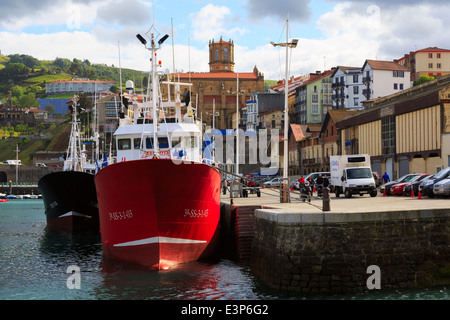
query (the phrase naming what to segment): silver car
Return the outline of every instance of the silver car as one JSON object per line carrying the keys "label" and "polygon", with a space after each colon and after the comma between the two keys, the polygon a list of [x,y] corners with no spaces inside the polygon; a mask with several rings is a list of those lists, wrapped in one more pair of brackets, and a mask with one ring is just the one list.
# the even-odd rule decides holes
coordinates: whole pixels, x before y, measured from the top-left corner
{"label": "silver car", "polygon": [[433,190],[434,195],[439,196],[450,196],[450,178],[446,178],[448,179],[444,179],[438,182],[434,185]]}

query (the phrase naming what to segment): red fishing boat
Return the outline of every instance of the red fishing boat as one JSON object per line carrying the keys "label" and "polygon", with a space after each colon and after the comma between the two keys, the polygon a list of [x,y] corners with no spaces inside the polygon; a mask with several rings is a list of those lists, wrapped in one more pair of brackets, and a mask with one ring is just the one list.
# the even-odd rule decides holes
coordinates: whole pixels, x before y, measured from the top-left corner
{"label": "red fishing boat", "polygon": [[[144,265],[157,270],[169,268],[180,263],[202,259],[212,254],[218,240],[220,212],[220,190],[221,176],[216,167],[202,162],[202,138],[201,123],[195,120],[195,111],[189,103],[190,99],[185,95],[182,103],[180,87],[190,85],[170,82],[163,83],[175,89],[165,91],[175,93],[173,102],[170,93],[165,101],[158,95],[160,83],[157,72],[156,53],[155,35],[149,35],[151,43],[150,49],[152,56],[152,94],[139,103],[135,98],[126,115],[122,113],[118,130],[114,133],[117,149],[117,158],[116,162],[99,171],[95,178],[99,210],[101,235],[104,255],[110,258]],[[126,84],[132,97],[133,83],[129,80]],[[147,47],[145,39],[138,34],[139,39]],[[168,35],[158,41],[159,48]]]}

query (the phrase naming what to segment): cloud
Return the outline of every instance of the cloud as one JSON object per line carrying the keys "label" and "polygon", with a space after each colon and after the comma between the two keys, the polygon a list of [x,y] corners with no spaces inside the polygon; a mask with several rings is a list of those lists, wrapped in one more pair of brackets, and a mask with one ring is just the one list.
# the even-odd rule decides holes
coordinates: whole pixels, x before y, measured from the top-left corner
{"label": "cloud", "polygon": [[21,1],[0,1],[0,27],[9,30],[13,30],[18,32],[28,27],[45,26],[52,29],[56,26],[64,26],[68,29],[78,29],[92,25],[95,18],[96,6],[106,0],[56,0],[52,1],[48,0],[38,1],[27,0]]}
{"label": "cloud", "polygon": [[302,22],[307,22],[310,18],[312,14],[312,11],[310,7],[311,0],[280,0],[276,1],[270,0],[248,0],[247,4],[247,8],[248,12],[250,18],[254,20],[259,20],[263,18],[269,17],[273,17],[279,20],[285,20],[287,16],[287,13],[289,13],[289,19],[293,21]]}
{"label": "cloud", "polygon": [[241,36],[246,33],[246,29],[239,27],[232,27],[233,23],[240,19],[236,16],[232,16],[231,11],[228,7],[222,6],[217,6],[209,3],[198,12],[194,13],[189,16],[192,23],[191,25],[193,38],[198,41],[205,42],[214,38],[218,39],[221,35],[226,38],[235,38]]}
{"label": "cloud", "polygon": [[151,12],[149,9],[149,5],[138,0],[116,0],[112,1],[108,1],[97,9],[97,16],[99,20],[107,24],[112,25],[128,26],[131,25],[147,25],[151,24]]}

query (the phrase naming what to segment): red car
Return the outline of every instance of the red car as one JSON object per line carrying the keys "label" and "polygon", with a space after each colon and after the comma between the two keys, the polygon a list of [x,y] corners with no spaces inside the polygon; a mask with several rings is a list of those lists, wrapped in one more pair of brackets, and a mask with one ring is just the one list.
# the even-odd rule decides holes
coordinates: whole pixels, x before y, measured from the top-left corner
{"label": "red car", "polygon": [[412,183],[412,182],[419,181],[429,175],[425,174],[417,174],[416,176],[411,179],[407,182],[403,182],[395,185],[390,188],[390,193],[393,194],[400,196],[404,194],[404,190],[405,186]]}

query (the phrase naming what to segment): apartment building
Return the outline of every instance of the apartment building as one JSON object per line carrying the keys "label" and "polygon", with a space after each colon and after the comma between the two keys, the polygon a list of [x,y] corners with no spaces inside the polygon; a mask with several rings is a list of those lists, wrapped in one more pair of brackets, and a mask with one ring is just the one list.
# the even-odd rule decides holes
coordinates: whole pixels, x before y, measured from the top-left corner
{"label": "apartment building", "polygon": [[314,74],[310,74],[310,79],[296,89],[295,98],[295,122],[299,124],[305,124],[322,123],[323,120],[328,111],[332,109],[333,105],[333,98],[332,80],[331,76],[334,71],[334,67],[332,70],[328,70],[321,73],[317,72]]}
{"label": "apartment building", "polygon": [[113,81],[107,81],[93,80],[76,78],[71,80],[57,80],[46,84],[46,93],[49,95],[56,94],[79,93],[97,93],[108,90],[117,83]]}
{"label": "apartment building", "polygon": [[363,108],[362,101],[366,100],[363,94],[364,85],[362,79],[362,74],[361,67],[338,66],[331,76],[332,80],[332,87],[334,91],[333,96],[333,109],[340,109],[359,110]]}
{"label": "apartment building", "polygon": [[364,85],[363,94],[366,100],[369,100],[394,94],[407,89],[412,86],[410,79],[411,72],[409,68],[392,61],[366,60],[361,70],[362,74],[362,80]]}
{"label": "apartment building", "polygon": [[434,47],[429,47],[405,54],[402,58],[394,61],[397,63],[411,69],[411,81],[413,82],[420,79],[420,77],[424,75],[438,77],[450,74],[450,50]]}

